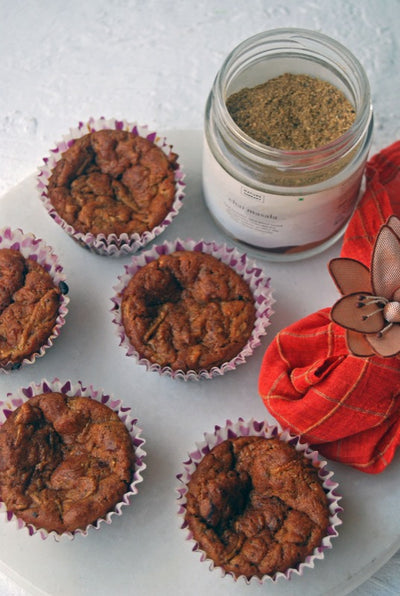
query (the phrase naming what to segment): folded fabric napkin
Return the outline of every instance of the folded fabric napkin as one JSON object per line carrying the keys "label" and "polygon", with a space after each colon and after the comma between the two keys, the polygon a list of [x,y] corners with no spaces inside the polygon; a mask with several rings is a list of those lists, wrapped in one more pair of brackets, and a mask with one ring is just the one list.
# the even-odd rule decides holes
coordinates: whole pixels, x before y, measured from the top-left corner
{"label": "folded fabric napkin", "polygon": [[377,473],[383,471],[393,458],[400,441],[400,308],[400,218],[400,157],[400,141],[373,157],[367,164],[365,192],[346,230],[340,257],[329,262],[329,269],[341,295],[335,304],[310,315],[282,330],[274,339],[264,355],[259,377],[259,392],[268,410],[281,425],[300,435],[326,457],[352,466],[367,473]]}

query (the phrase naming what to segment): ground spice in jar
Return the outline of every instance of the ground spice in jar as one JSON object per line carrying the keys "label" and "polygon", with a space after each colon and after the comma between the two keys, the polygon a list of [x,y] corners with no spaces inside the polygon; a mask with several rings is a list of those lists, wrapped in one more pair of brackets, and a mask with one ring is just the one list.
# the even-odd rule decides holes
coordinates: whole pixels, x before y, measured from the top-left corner
{"label": "ground spice in jar", "polygon": [[321,147],[338,138],[350,128],[355,119],[355,108],[340,90],[330,83],[304,74],[285,73],[264,83],[251,88],[244,88],[230,96],[226,103],[229,113],[238,126],[253,139],[265,145],[283,150],[307,150]]}

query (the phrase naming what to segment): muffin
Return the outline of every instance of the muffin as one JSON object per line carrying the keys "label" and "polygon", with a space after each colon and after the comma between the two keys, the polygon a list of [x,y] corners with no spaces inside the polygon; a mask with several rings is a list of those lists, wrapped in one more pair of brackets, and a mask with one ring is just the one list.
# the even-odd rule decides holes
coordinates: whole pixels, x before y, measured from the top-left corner
{"label": "muffin", "polygon": [[185,247],[178,241],[175,249],[157,250],[153,258],[144,258],[145,263],[130,274],[129,269],[123,281],[117,308],[124,337],[140,359],[159,370],[186,375],[191,372],[195,375],[220,369],[228,363],[235,367],[245,347],[251,344],[250,353],[255,344],[250,341],[255,328],[260,329],[266,327],[269,310],[269,285],[260,303],[263,307],[258,310],[252,286],[253,276],[239,274],[233,265],[238,260],[226,258],[229,252],[220,252],[228,262],[212,254],[212,246],[201,242],[195,251],[189,242]]}
{"label": "muffin", "polygon": [[55,153],[40,174],[40,185],[43,200],[50,213],[63,228],[82,244],[102,254],[125,254],[136,250],[160,233],[176,213],[182,200],[183,178],[177,162],[178,157],[165,142],[143,128],[115,121],[110,123],[102,119],[97,122],[91,121],[86,128],[82,125],[79,130],[72,133],[72,138]]}
{"label": "muffin", "polygon": [[324,549],[330,546],[329,541],[335,533],[333,526],[340,523],[336,515],[340,509],[332,491],[338,485],[324,481],[316,458],[298,447],[275,432],[259,432],[263,425],[255,423],[245,427],[241,421],[238,429],[229,422],[226,434],[216,429],[217,437],[211,438],[193,454],[181,479],[185,486],[180,492],[181,514],[190,537],[208,560],[236,579],[243,576],[247,582],[254,578],[259,581],[284,575],[290,578],[290,573],[306,563],[310,566],[315,555],[320,555]]}
{"label": "muffin", "polygon": [[45,349],[51,345],[53,340],[58,334],[66,313],[66,305],[68,301],[65,295],[68,290],[61,268],[51,250],[42,241],[35,239],[33,235],[24,235],[21,230],[11,230],[7,228],[0,231],[0,369],[4,371],[17,368],[26,362],[33,362],[38,355],[43,355]]}
{"label": "muffin", "polygon": [[106,517],[122,502],[138,480],[137,473],[141,442],[137,443],[137,452],[127,426],[115,411],[104,402],[83,394],[82,390],[72,391],[70,386],[59,387],[54,391],[44,383],[41,392],[32,391],[32,396],[10,412],[0,428],[0,498],[7,510],[28,526],[60,535],[64,533],[84,532],[87,527]]}

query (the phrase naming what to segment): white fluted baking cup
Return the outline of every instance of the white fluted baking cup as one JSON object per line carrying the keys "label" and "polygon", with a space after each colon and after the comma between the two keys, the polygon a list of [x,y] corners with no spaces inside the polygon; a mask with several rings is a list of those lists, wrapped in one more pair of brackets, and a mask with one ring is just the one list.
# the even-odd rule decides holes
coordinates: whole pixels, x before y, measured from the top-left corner
{"label": "white fluted baking cup", "polygon": [[[316,561],[323,559],[327,550],[332,548],[332,539],[338,536],[338,526],[342,524],[339,515],[343,510],[339,503],[342,497],[337,494],[338,483],[333,480],[333,472],[329,471],[326,460],[320,459],[319,453],[303,442],[299,436],[295,436],[286,430],[282,431],[277,426],[271,425],[266,421],[245,420],[240,417],[236,423],[227,419],[225,427],[215,426],[214,433],[204,433],[204,441],[195,444],[197,448],[188,454],[188,458],[183,464],[183,471],[176,476],[180,483],[177,489],[178,515],[181,522],[181,527],[185,532],[187,541],[192,543],[192,551],[200,553],[200,562],[207,562],[211,571],[215,569],[220,571],[221,576],[231,575],[234,581],[242,580],[247,584],[252,583],[264,583],[268,581],[275,582],[281,579],[290,580],[293,575],[301,576],[306,568],[314,568]],[[327,496],[329,511],[329,524],[326,535],[319,546],[315,548],[312,554],[306,557],[305,561],[283,572],[278,572],[273,575],[266,575],[261,578],[255,576],[249,579],[242,575],[236,576],[215,565],[202,549],[194,538],[185,520],[188,484],[200,461],[217,445],[228,439],[232,439],[243,436],[259,436],[267,438],[277,438],[291,445],[307,459],[311,461],[313,466],[317,469],[319,478]]]}
{"label": "white fluted baking cup", "polygon": [[53,249],[42,240],[31,233],[26,233],[19,228],[13,229],[6,227],[0,230],[0,248],[14,249],[20,251],[24,258],[30,258],[42,266],[51,276],[55,286],[59,288],[60,292],[60,300],[57,318],[52,332],[45,343],[39,350],[28,357],[24,358],[20,363],[10,363],[0,368],[0,372],[6,373],[18,369],[22,366],[29,364],[33,364],[38,357],[42,357],[48,349],[52,346],[55,339],[59,336],[61,329],[65,323],[65,319],[68,312],[69,297],[67,296],[68,288],[62,266],[57,255],[53,251]]}
{"label": "white fluted baking cup", "polygon": [[[119,339],[119,345],[123,347],[127,356],[135,358],[137,362],[148,370],[186,381],[193,380],[208,379],[223,375],[227,372],[236,369],[239,365],[244,364],[261,342],[261,337],[266,334],[273,313],[272,306],[273,302],[270,278],[265,276],[261,268],[245,254],[232,247],[214,242],[190,239],[184,240],[179,239],[154,246],[139,254],[133,256],[130,263],[125,266],[125,272],[118,279],[118,284],[113,288],[115,293],[112,299],[113,304],[112,313],[117,335]],[[197,372],[193,370],[188,371],[176,370],[153,363],[139,354],[129,341],[122,323],[121,310],[122,294],[130,279],[140,268],[164,255],[180,250],[195,251],[210,254],[229,266],[247,282],[254,297],[256,312],[256,318],[253,330],[247,343],[244,347],[234,358],[218,367],[213,367],[209,370],[204,369]]]}
{"label": "white fluted baking cup", "polygon": [[132,416],[130,407],[124,405],[122,401],[99,389],[95,389],[92,385],[84,386],[81,381],[74,382],[70,380],[64,381],[56,378],[51,381],[44,379],[38,383],[33,383],[13,393],[8,393],[4,400],[0,400],[0,425],[4,423],[10,414],[17,408],[34,396],[42,393],[57,392],[69,396],[88,397],[106,405],[117,414],[126,427],[131,437],[134,448],[134,465],[133,476],[128,491],[123,495],[123,499],[104,517],[97,520],[94,524],[90,524],[84,529],[78,529],[73,532],[65,532],[60,534],[53,531],[49,532],[41,528],[37,528],[30,524],[25,523],[12,512],[8,511],[4,502],[0,498],[0,511],[5,512],[7,521],[15,523],[18,529],[25,529],[29,535],[39,533],[42,539],[52,536],[57,542],[63,538],[73,539],[77,534],[86,536],[91,529],[99,530],[102,524],[111,524],[113,517],[122,515],[123,508],[130,505],[130,499],[138,493],[138,485],[143,479],[142,474],[146,467],[144,460],[146,455],[144,448],[145,440],[141,435],[142,431],[137,424],[138,420]]}
{"label": "white fluted baking cup", "polygon": [[44,163],[39,169],[37,180],[37,187],[42,201],[48,213],[61,228],[81,245],[100,255],[118,257],[132,254],[141,249],[161,234],[171,223],[178,213],[182,205],[185,191],[184,173],[179,158],[174,172],[175,182],[175,196],[171,209],[160,224],[141,234],[137,233],[129,234],[125,233],[120,235],[112,234],[108,235],[102,234],[82,233],[77,231],[60,216],[53,206],[47,192],[48,181],[57,162],[65,151],[73,144],[75,140],[91,132],[108,129],[129,131],[135,135],[143,137],[154,143],[167,155],[171,152],[172,147],[166,138],[148,129],[147,125],[140,125],[136,122],[130,123],[124,120],[102,118],[97,119],[91,118],[85,123],[80,122],[77,127],[70,130],[43,161]]}

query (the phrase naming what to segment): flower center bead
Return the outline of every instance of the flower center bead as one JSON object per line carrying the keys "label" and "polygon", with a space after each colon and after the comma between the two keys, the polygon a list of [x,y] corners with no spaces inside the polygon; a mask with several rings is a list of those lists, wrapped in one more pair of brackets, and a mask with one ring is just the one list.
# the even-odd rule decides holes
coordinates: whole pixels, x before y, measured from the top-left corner
{"label": "flower center bead", "polygon": [[385,320],[389,322],[390,323],[400,323],[400,302],[394,301],[393,302],[389,302],[384,306],[383,313]]}

